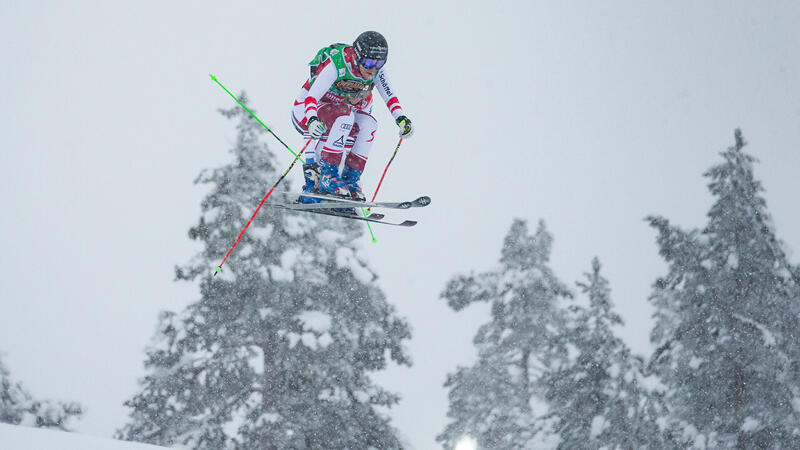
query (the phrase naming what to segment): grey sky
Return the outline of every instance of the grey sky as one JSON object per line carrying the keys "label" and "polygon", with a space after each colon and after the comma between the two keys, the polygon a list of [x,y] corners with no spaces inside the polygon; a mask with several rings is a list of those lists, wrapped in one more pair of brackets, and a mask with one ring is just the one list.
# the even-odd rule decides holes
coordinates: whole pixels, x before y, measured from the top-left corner
{"label": "grey sky", "polygon": [[[800,154],[800,3],[782,2],[557,2],[459,2],[456,7],[413,1],[381,5],[376,2],[181,2],[1,2],[0,7],[0,80],[4,89],[0,110],[0,237],[3,280],[0,284],[0,348],[13,375],[38,396],[82,401],[89,411],[77,430],[107,437],[127,418],[121,403],[134,393],[159,309],[179,310],[196,298],[194,286],[172,282],[174,265],[187,261],[197,249],[185,234],[197,218],[204,189],[191,184],[201,169],[227,163],[235,129],[215,109],[232,107],[232,100],[207,77],[212,72],[232,91],[246,90],[259,115],[282,138],[298,148],[301,142],[288,121],[289,107],[308,71],[305,65],[321,45],[349,40],[368,28],[381,31],[390,42],[388,69],[405,109],[416,125],[416,135],[402,145],[379,196],[392,201],[428,193],[434,200],[428,209],[394,215],[417,217],[421,223],[412,231],[375,227],[379,243],[363,242],[385,293],[414,327],[413,368],[394,368],[377,379],[403,395],[403,401],[391,414],[404,435],[417,448],[431,448],[446,419],[445,374],[473,360],[471,338],[487,312],[480,306],[455,314],[437,296],[454,273],[492,268],[513,217],[545,221],[555,238],[551,265],[564,282],[574,283],[598,255],[627,326],[619,332],[638,353],[649,352],[649,286],[665,268],[643,217],[658,213],[685,227],[702,226],[711,199],[701,175],[733,141],[733,129],[741,126],[750,152],[763,161],[756,168],[780,237],[794,253],[800,245],[800,213],[797,208]],[[396,128],[384,106],[376,105],[380,128],[363,181],[371,194],[396,142]],[[271,137],[265,138],[288,165],[291,159]]]}

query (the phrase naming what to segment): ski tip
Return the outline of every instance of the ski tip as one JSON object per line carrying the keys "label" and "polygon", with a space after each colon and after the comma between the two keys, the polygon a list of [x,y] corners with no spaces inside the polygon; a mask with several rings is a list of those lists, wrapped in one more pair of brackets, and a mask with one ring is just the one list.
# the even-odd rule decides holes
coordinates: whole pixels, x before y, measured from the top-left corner
{"label": "ski tip", "polygon": [[412,203],[417,206],[420,207],[428,206],[431,202],[431,198],[427,196],[422,196],[413,201]]}

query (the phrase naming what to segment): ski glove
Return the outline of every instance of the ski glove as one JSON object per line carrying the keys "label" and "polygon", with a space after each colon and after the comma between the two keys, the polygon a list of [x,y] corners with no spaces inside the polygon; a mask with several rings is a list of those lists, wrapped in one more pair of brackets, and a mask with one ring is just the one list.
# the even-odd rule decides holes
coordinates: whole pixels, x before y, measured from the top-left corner
{"label": "ski glove", "polygon": [[320,139],[324,134],[327,129],[325,123],[320,120],[317,116],[313,116],[308,120],[307,125],[308,131],[312,139]]}
{"label": "ski glove", "polygon": [[397,125],[401,128],[399,133],[400,137],[405,138],[410,138],[413,134],[413,129],[412,122],[407,117],[403,115],[404,116],[399,116],[396,120]]}

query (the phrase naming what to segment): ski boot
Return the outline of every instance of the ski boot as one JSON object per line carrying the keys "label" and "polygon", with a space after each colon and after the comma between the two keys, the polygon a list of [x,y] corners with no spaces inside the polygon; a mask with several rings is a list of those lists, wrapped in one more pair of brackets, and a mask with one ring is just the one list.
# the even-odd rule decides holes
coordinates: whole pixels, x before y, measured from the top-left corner
{"label": "ski boot", "polygon": [[342,180],[349,192],[350,198],[357,201],[366,201],[366,198],[358,182],[363,171],[351,168],[352,167],[345,166],[342,172]]}
{"label": "ski boot", "polygon": [[[340,178],[338,172],[338,166],[323,160],[319,161],[320,174],[318,192],[322,194],[346,198],[350,198],[350,194],[348,189]],[[355,210],[352,208],[332,208],[333,210],[341,212],[351,212],[355,215]]]}
{"label": "ski boot", "polygon": [[[320,172],[319,165],[311,159],[305,164],[303,166],[303,171],[305,179],[305,184],[302,190],[305,193],[318,193],[319,182],[320,178]],[[301,196],[297,199],[299,203],[318,203],[324,201],[321,199],[311,197]]]}

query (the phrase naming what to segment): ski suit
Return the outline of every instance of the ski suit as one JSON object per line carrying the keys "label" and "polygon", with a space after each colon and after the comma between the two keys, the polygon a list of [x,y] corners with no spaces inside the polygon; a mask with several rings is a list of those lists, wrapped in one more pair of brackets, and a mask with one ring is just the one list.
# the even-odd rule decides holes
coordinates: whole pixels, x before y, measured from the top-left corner
{"label": "ski suit", "polygon": [[306,163],[321,159],[338,167],[345,155],[345,166],[361,171],[364,169],[377,127],[377,122],[371,114],[373,106],[372,88],[377,84],[380,95],[395,119],[404,115],[402,108],[389,81],[385,67],[380,68],[371,79],[361,78],[353,47],[345,44],[333,44],[320,50],[309,64],[311,74],[304,84],[294,102],[291,115],[294,126],[306,139],[310,139],[306,122],[315,115],[327,125],[327,130],[314,149],[307,150]]}

